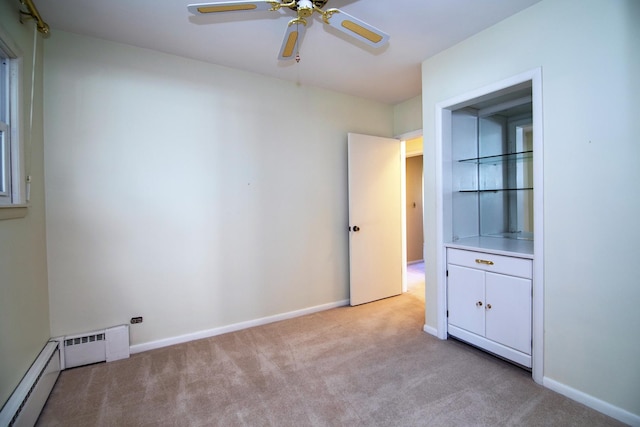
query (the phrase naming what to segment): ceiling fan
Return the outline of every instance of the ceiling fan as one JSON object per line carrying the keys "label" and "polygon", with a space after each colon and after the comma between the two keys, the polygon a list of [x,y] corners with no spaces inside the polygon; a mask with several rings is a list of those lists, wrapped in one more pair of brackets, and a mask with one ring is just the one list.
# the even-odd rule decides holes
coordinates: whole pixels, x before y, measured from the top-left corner
{"label": "ceiling fan", "polygon": [[299,61],[297,51],[304,35],[307,24],[306,18],[311,17],[316,11],[321,17],[324,23],[369,45],[375,47],[383,46],[389,41],[389,35],[374,27],[336,8],[324,10],[322,9],[329,0],[241,0],[239,1],[218,1],[214,2],[188,5],[188,10],[195,15],[205,15],[232,12],[259,11],[277,11],[283,8],[288,8],[296,12],[297,17],[289,21],[279,54],[278,59],[283,60],[295,59]]}

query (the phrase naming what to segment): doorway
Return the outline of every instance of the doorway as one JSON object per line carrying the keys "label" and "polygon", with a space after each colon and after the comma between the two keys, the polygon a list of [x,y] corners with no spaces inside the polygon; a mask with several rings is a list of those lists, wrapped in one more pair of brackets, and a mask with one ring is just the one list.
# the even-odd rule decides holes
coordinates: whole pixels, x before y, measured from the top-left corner
{"label": "doorway", "polygon": [[404,139],[404,163],[405,167],[404,174],[404,216],[405,220],[404,235],[404,242],[406,254],[405,258],[403,292],[414,293],[424,299],[424,284],[425,280],[424,267],[424,238],[423,215],[423,135],[414,135]]}

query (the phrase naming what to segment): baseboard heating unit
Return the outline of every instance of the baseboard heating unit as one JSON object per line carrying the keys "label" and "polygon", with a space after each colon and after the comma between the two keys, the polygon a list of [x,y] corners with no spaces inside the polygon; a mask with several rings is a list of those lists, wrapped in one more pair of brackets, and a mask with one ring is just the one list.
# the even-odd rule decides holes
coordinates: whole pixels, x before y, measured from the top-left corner
{"label": "baseboard heating unit", "polygon": [[45,346],[10,397],[5,404],[0,412],[0,427],[11,426],[33,426],[36,422],[43,407],[58,377],[60,370],[59,344],[55,341],[50,341]]}
{"label": "baseboard heating unit", "polygon": [[0,411],[0,427],[30,427],[34,426],[58,377],[61,370],[99,362],[108,362],[126,358],[130,356],[129,343],[129,326],[125,324],[101,330],[51,339],[45,346],[3,407]]}
{"label": "baseboard heating unit", "polygon": [[80,334],[64,336],[55,339],[59,341],[61,350],[61,365],[62,369],[66,369],[101,362],[108,362],[130,357],[129,342],[129,329],[128,325],[120,325],[114,327]]}

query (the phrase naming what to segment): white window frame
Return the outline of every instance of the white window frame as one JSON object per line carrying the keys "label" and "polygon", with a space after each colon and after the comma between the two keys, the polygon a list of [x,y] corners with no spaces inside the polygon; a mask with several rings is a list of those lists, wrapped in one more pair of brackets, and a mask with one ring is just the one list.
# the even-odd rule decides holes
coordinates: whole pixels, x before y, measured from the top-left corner
{"label": "white window frame", "polygon": [[[10,131],[9,125],[5,122],[4,117],[0,117],[0,204],[8,204],[12,201],[11,168]],[[0,70],[0,76],[4,81],[4,76],[2,76],[4,70]],[[2,103],[4,104],[8,104],[3,98]],[[2,58],[0,61],[4,61]],[[3,68],[5,67],[0,64]]]}
{"label": "white window frame", "polygon": [[5,155],[0,157],[0,173],[5,181],[7,191],[0,193],[0,219],[12,218],[23,216],[27,213],[8,212],[6,208],[24,208],[26,204],[26,180],[25,180],[22,126],[22,73],[23,67],[22,52],[0,26],[0,59],[4,65],[0,73],[0,84],[4,85],[0,101],[2,105],[0,109],[0,135],[4,143]]}

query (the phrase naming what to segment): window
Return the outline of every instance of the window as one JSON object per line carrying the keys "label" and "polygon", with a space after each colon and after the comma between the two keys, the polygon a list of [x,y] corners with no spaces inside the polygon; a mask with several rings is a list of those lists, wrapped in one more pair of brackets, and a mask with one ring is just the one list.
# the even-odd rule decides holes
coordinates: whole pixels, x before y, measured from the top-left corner
{"label": "window", "polygon": [[0,28],[0,207],[24,204],[24,186],[22,178],[23,174],[21,146],[19,131],[20,93],[21,58],[19,56],[19,51]]}
{"label": "window", "polygon": [[9,128],[9,70],[9,60],[3,54],[0,58],[0,151],[0,204],[6,204],[11,201],[11,160]]}

